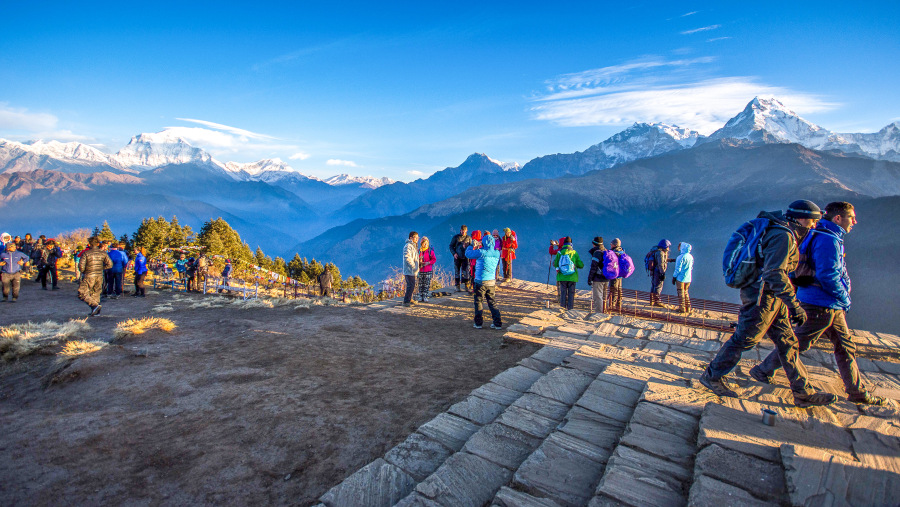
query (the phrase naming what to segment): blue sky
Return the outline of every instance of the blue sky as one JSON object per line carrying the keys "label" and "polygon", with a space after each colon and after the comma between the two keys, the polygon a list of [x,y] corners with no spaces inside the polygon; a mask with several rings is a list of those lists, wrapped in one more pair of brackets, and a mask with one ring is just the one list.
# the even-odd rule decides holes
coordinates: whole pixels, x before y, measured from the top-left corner
{"label": "blue sky", "polygon": [[523,1],[504,3],[416,3],[122,2],[4,2],[0,30],[0,138],[78,140],[115,152],[135,134],[172,128],[222,161],[246,162],[278,156],[304,173],[323,177],[338,173],[384,176],[407,181],[462,162],[471,153],[482,152],[497,160],[523,163],[542,154],[579,152],[637,121],[664,121],[710,133],[757,95],[774,96],[809,120],[837,132],[874,131],[900,118],[900,2],[663,2],[568,2],[557,5]]}

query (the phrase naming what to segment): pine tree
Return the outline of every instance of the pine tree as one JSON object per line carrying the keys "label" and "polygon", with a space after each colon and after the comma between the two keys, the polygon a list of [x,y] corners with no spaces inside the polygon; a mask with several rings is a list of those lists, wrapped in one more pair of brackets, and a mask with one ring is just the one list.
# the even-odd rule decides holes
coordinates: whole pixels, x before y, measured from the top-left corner
{"label": "pine tree", "polygon": [[100,228],[95,226],[90,236],[97,237],[100,235]]}
{"label": "pine tree", "polygon": [[311,280],[316,280],[319,275],[324,271],[324,266],[315,259],[313,259],[308,265],[305,271]]}
{"label": "pine tree", "polygon": [[177,216],[173,216],[171,222],[169,222],[167,239],[168,247],[172,248],[176,248],[187,245],[186,237],[183,230],[178,221]]}
{"label": "pine tree", "polygon": [[132,245],[145,248],[149,257],[155,257],[161,255],[166,246],[166,236],[168,229],[168,224],[166,223],[164,228],[159,224],[158,220],[151,218],[144,218],[138,229],[133,235]]}
{"label": "pine tree", "polygon": [[108,225],[107,221],[104,221],[99,231],[98,236],[101,241],[115,241],[116,237]]}
{"label": "pine tree", "polygon": [[224,244],[218,234],[214,231],[210,233],[207,241],[206,250],[207,255],[211,256],[214,255],[226,255]]}
{"label": "pine tree", "polygon": [[287,266],[283,258],[279,257],[275,257],[273,261],[272,270],[273,271],[283,276],[287,276]]}
{"label": "pine tree", "polygon": [[218,248],[218,245],[211,245],[214,232],[221,243],[221,254],[229,258],[252,262],[253,258],[253,253],[245,243],[243,243],[238,233],[232,229],[230,225],[220,217],[216,219],[205,222],[201,229],[197,239],[197,244],[206,248],[206,252],[211,252],[212,247]]}
{"label": "pine tree", "polygon": [[133,251],[133,243],[129,238],[127,234],[123,234],[117,241],[121,244],[125,243],[125,251],[129,253]]}
{"label": "pine tree", "polygon": [[303,271],[303,261],[297,252],[290,262],[287,267],[288,272],[288,276],[295,279],[299,279],[300,273],[304,272]]}

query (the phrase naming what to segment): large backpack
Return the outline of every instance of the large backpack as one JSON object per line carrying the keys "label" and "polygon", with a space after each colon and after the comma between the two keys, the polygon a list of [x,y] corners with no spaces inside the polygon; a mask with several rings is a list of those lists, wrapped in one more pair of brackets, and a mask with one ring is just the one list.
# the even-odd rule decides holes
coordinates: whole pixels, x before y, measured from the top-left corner
{"label": "large backpack", "polygon": [[654,246],[645,256],[644,263],[646,272],[648,276],[652,275],[656,268],[656,263],[657,265],[655,254],[658,250],[658,246]]}
{"label": "large backpack", "polygon": [[770,220],[765,218],[757,218],[744,223],[739,229],[732,234],[726,246],[723,257],[723,272],[726,284],[730,287],[740,289],[753,283],[760,278],[760,264],[762,255],[761,248],[761,238],[769,227],[773,226],[785,229],[794,237],[793,232],[783,226],[772,224]]}
{"label": "large backpack", "polygon": [[633,260],[624,252],[618,255],[619,265],[619,271],[618,278],[627,278],[631,276],[634,272],[635,268]]}
{"label": "large backpack", "polygon": [[602,259],[603,263],[602,268],[602,275],[606,278],[610,280],[617,278],[620,270],[619,263],[619,257],[611,250],[604,250]]}
{"label": "large backpack", "polygon": [[571,256],[565,253],[559,253],[560,257],[558,265],[558,271],[563,275],[571,275],[575,273],[575,265],[573,260]]}

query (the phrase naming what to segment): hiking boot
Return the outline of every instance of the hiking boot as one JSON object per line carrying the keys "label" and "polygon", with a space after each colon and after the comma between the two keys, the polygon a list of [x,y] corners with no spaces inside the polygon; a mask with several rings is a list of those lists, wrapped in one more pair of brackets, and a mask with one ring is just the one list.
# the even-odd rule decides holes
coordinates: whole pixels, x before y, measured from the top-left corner
{"label": "hiking boot", "polygon": [[749,374],[752,378],[759,382],[766,384],[772,384],[772,377],[767,376],[760,370],[758,365],[750,368]]}
{"label": "hiking boot", "polygon": [[473,324],[473,328],[477,329],[481,329],[483,328],[482,325],[477,324]]}
{"label": "hiking boot", "polygon": [[91,307],[92,312],[91,310],[90,316],[96,316],[100,314],[102,306],[98,304],[97,306]]}
{"label": "hiking boot", "polygon": [[849,396],[849,401],[856,404],[863,404],[868,405],[883,406],[887,404],[887,399],[883,397],[873,395],[868,392],[863,392],[862,394]]}
{"label": "hiking boot", "polygon": [[503,329],[502,326],[499,326],[495,325],[492,323],[490,327],[492,329],[497,330],[501,330]]}
{"label": "hiking boot", "polygon": [[835,402],[837,398],[834,394],[821,392],[805,395],[794,393],[794,402],[797,407],[806,408],[816,406],[828,406]]}
{"label": "hiking boot", "polygon": [[699,379],[699,382],[719,397],[729,397],[738,398],[737,393],[731,389],[723,379],[714,380],[709,377],[708,372],[704,372]]}
{"label": "hiking boot", "polygon": [[13,303],[17,302],[17,298],[13,298],[9,301],[12,303]]}

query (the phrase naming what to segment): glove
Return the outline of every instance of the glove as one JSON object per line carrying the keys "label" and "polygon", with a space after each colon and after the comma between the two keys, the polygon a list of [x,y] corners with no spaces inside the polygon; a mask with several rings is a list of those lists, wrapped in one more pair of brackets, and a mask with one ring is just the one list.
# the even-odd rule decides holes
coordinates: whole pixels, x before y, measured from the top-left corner
{"label": "glove", "polygon": [[792,310],[791,315],[790,321],[794,327],[799,327],[803,325],[807,321],[808,317],[806,311],[802,307],[798,306]]}
{"label": "glove", "polygon": [[587,282],[589,286],[592,286],[592,282],[591,280],[587,280],[589,281]]}

